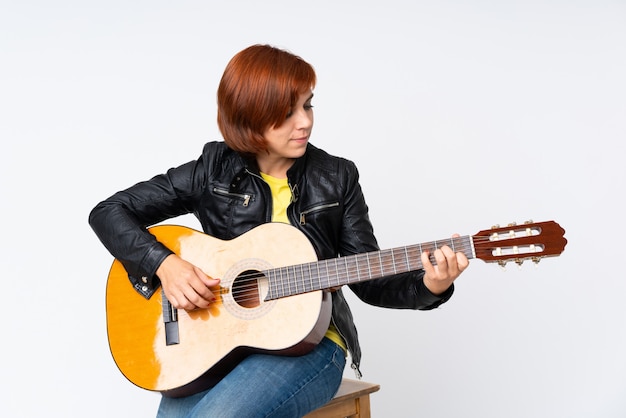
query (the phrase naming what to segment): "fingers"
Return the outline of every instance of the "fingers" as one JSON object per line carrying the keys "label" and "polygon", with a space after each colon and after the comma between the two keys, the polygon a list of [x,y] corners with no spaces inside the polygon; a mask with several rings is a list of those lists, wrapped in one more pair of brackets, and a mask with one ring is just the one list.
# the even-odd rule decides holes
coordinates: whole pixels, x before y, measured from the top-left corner
{"label": "fingers", "polygon": [[183,288],[183,293],[186,301],[182,301],[181,305],[182,309],[191,310],[200,308],[204,309],[217,300],[216,296],[211,289],[211,287],[215,288],[220,283],[220,279],[211,279],[198,268],[194,266],[194,276],[188,281],[188,286]]}
{"label": "fingers", "polygon": [[469,265],[469,261],[465,254],[461,252],[459,252],[455,254],[456,258],[456,261],[459,268],[460,272],[463,272]]}
{"label": "fingers", "polygon": [[202,270],[175,255],[171,255],[165,259],[157,271],[157,275],[161,281],[163,288],[166,297],[173,306],[178,309],[184,309],[189,311],[200,308],[207,308],[213,302],[218,299],[211,289],[219,286],[220,280],[208,277]]}
{"label": "fingers", "polygon": [[220,279],[214,278],[208,276],[199,268],[194,266],[194,271],[199,279],[203,282],[206,287],[214,287],[220,284]]}
{"label": "fingers", "polygon": [[469,261],[463,252],[455,252],[447,245],[432,251],[432,257],[435,262],[431,261],[430,254],[427,250],[420,255],[425,273],[423,278],[424,282],[428,289],[435,294],[439,294],[447,290],[458,277],[469,265]]}
{"label": "fingers", "polygon": [[457,253],[454,253],[452,249],[448,246],[444,246],[440,249],[435,251],[435,258],[437,262],[437,265],[440,271],[446,271],[447,275],[455,278],[459,275],[461,271],[458,262],[457,257]]}
{"label": "fingers", "polygon": [[436,276],[447,276],[446,272],[449,270],[453,271],[457,269],[457,262],[456,255],[448,246],[444,246],[433,251],[432,255],[434,259],[434,264],[430,258],[430,252],[426,251],[422,252],[422,262],[424,266],[424,270],[428,273],[430,273]]}
{"label": "fingers", "polygon": [[445,245],[433,251],[434,265],[429,258],[430,253],[426,250],[422,256],[422,260],[425,270],[431,270],[433,273],[437,271],[441,274],[448,275],[456,277],[469,266],[469,261],[463,252],[454,252],[449,246]]}

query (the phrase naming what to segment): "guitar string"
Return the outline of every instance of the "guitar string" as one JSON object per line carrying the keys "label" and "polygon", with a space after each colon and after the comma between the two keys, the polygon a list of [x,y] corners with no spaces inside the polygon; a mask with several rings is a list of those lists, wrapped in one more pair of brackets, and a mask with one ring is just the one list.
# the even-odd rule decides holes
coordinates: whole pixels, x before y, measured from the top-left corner
{"label": "guitar string", "polygon": [[[403,264],[410,266],[417,265],[405,271],[411,271],[423,268],[421,260],[421,253],[407,257],[408,251],[413,251],[419,247],[437,249],[441,245],[451,245],[451,239],[401,247],[350,256],[355,260],[359,257],[364,258],[367,254],[371,255],[380,253],[383,258],[393,257],[394,253],[401,253],[401,257],[405,262],[384,261],[376,264],[381,271],[381,275],[376,277],[384,277],[394,274],[391,267]],[[240,303],[244,303],[259,300],[258,289],[258,280],[266,277],[263,273],[259,271],[240,275],[236,280],[237,284],[231,291],[232,296]],[[292,281],[289,282],[291,288],[297,289],[294,294],[299,294],[329,288],[340,285],[352,275],[350,273],[363,270],[350,267],[347,263],[351,261],[338,258],[325,261],[335,264],[332,276],[337,278],[337,283],[328,281],[325,285],[321,285],[321,277],[309,278],[304,278],[300,281],[312,280],[319,283],[319,287],[298,292],[297,287],[304,289],[304,285],[299,286]],[[286,266],[265,270],[269,273],[283,270],[321,263],[326,260],[321,260],[294,266]],[[459,252],[465,252],[472,249],[472,245],[465,243],[457,246],[455,241],[455,250]],[[436,264],[434,256],[430,255],[431,263]],[[468,237],[459,237],[454,240],[463,240]],[[255,295],[248,297],[241,297],[251,293]],[[275,278],[274,284],[282,280]],[[290,295],[292,291],[288,291],[284,296]],[[368,276],[364,281],[372,280]],[[390,270],[386,275],[384,270]],[[278,287],[287,288],[284,285]],[[474,242],[478,241],[474,237]]]}
{"label": "guitar string", "polygon": [[[356,268],[351,268],[347,263],[352,260],[343,260],[339,258],[323,260],[292,266],[286,266],[242,274],[235,279],[237,286],[230,290],[231,295],[240,303],[245,303],[259,300],[258,289],[258,280],[266,278],[264,272],[275,273],[279,271],[318,264],[325,261],[334,264],[332,277],[337,277],[337,282],[332,282],[326,277],[327,282],[322,286],[322,279],[323,275],[310,277],[296,274],[295,277],[303,276],[299,282],[310,280],[317,282],[319,286],[312,289],[305,290],[305,285],[298,286],[298,280],[294,281],[287,280],[288,287],[284,285],[278,287],[283,289],[283,294],[276,297],[281,297],[330,288],[347,284],[343,282],[356,273],[364,270]],[[384,258],[394,257],[397,252],[406,262],[400,263],[392,261],[384,261],[376,264],[381,271],[381,275],[375,277],[385,277],[395,273],[391,271],[385,273],[386,269],[392,270],[393,266],[404,264],[410,266],[416,265],[418,266],[405,271],[411,271],[423,268],[421,261],[421,253],[411,256],[406,256],[408,252],[418,249],[437,249],[444,245],[451,245],[453,239],[455,240],[454,251],[466,253],[473,249],[472,243],[479,244],[490,241],[497,243],[488,236],[474,236],[470,242],[467,241],[467,236],[429,242],[384,250],[374,251],[370,253],[357,254],[345,257],[358,262],[357,258],[379,254]],[[228,293],[228,289],[220,288],[219,293]],[[432,264],[437,265],[432,254],[430,258]],[[275,285],[282,280],[276,278],[272,281]],[[372,280],[368,276],[364,281]],[[516,254],[517,258],[524,254]],[[295,288],[295,292],[291,292],[291,288]],[[300,286],[303,291],[297,291]],[[460,240],[462,245],[457,245]],[[372,270],[368,267],[367,271]],[[249,294],[253,296],[244,296]]]}

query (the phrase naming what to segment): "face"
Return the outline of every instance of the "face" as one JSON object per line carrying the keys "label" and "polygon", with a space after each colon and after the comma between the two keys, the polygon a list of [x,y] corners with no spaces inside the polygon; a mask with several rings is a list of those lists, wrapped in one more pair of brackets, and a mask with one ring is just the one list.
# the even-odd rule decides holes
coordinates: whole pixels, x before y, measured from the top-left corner
{"label": "face", "polygon": [[290,160],[301,157],[305,152],[313,125],[313,107],[311,103],[313,96],[313,92],[309,91],[300,95],[295,106],[288,113],[284,122],[278,127],[272,127],[267,129],[264,133],[264,138],[267,140],[269,157],[274,160]]}

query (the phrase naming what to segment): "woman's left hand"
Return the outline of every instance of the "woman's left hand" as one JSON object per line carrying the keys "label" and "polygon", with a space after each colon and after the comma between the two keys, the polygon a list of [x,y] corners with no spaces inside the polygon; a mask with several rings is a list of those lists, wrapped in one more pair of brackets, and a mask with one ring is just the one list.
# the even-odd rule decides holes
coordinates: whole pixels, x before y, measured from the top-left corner
{"label": "woman's left hand", "polygon": [[[448,246],[443,246],[434,251],[433,255],[436,261],[435,266],[429,259],[429,252],[426,251],[422,253],[421,258],[425,274],[423,278],[425,286],[434,294],[437,295],[444,293],[468,266],[469,261],[463,252],[455,252]],[[456,233],[453,237],[460,237]]]}

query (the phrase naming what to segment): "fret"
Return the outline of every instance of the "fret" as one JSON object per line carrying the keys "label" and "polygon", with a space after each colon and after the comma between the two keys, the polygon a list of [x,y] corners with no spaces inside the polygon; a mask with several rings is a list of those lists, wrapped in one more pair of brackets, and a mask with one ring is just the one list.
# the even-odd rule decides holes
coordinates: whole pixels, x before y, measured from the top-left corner
{"label": "fret", "polygon": [[385,276],[395,274],[395,268],[393,260],[393,255],[391,250],[385,250],[380,252],[381,262],[381,268],[382,276]]}
{"label": "fret", "polygon": [[356,273],[356,277],[357,281],[361,282],[361,273],[359,267],[359,254],[355,254],[353,258],[354,258],[354,269]]}
{"label": "fret", "polygon": [[329,287],[328,279],[329,275],[328,268],[328,264],[327,260],[324,260],[318,263],[318,274],[320,289],[324,288]]}
{"label": "fret", "polygon": [[268,294],[267,299],[271,299],[278,298],[279,296],[277,291],[279,279],[277,277],[277,271],[276,269],[272,269],[265,272],[265,276],[268,278],[269,286],[269,290]]}
{"label": "fret", "polygon": [[[409,271],[420,269],[423,267],[421,260],[421,251],[418,246],[414,245],[406,247],[407,260],[409,260],[407,264]],[[411,264],[412,261],[415,264]]]}
{"label": "fret", "polygon": [[[357,262],[357,273],[359,281],[371,279],[371,274],[369,260],[369,253],[364,253],[366,254],[361,254],[356,256]],[[365,260],[358,261],[360,257],[362,259],[364,258]]]}
{"label": "fret", "polygon": [[303,287],[305,292],[307,292],[315,289],[313,286],[313,273],[311,269],[311,264],[313,263],[307,263],[303,265]]}
{"label": "fret", "polygon": [[270,298],[274,295],[273,282],[273,271],[271,270],[269,270],[265,272],[265,275],[267,278],[269,286],[268,293],[267,297]]}
{"label": "fret", "polygon": [[339,274],[339,267],[337,264],[337,260],[342,257],[338,257],[340,258],[334,258],[331,260],[331,264],[328,268],[328,287],[331,287],[336,286],[340,284],[338,279],[337,278]]}
{"label": "fret", "polygon": [[288,296],[292,294],[290,291],[291,284],[290,283],[292,275],[291,270],[293,270],[293,266],[287,266],[282,269],[281,269],[283,273],[282,291],[283,295]]}
{"label": "fret", "polygon": [[428,252],[429,254],[429,258],[430,262],[434,265],[436,264],[436,261],[434,257],[434,252],[437,248],[436,245],[436,241],[434,242],[430,242],[422,243],[420,246],[421,252]]}
{"label": "fret", "polygon": [[462,236],[460,237],[453,238],[454,248],[455,252],[463,252],[469,259],[474,258],[472,242],[469,236]]}
{"label": "fret", "polygon": [[357,261],[356,256],[349,256],[347,257],[343,257],[344,263],[346,267],[344,276],[340,282],[343,284],[347,283],[353,280],[356,281],[360,281],[358,270],[358,265]]}
{"label": "fret", "polygon": [[384,275],[383,268],[383,263],[380,250],[378,251],[374,260],[371,261],[373,261],[372,266],[373,264],[372,272],[373,272],[372,276],[375,277],[381,277]]}
{"label": "fret", "polygon": [[288,276],[287,271],[288,267],[283,267],[279,269],[280,273],[280,277],[279,288],[280,292],[279,293],[281,297],[286,296],[285,291],[285,283],[288,282]]}
{"label": "fret", "polygon": [[314,276],[313,272],[311,268],[312,263],[307,263],[308,271],[308,288],[306,285],[305,288],[309,291],[315,290],[314,284],[313,282]]}
{"label": "fret", "polygon": [[409,271],[408,265],[408,261],[406,257],[406,253],[404,248],[397,248],[392,251],[394,258],[394,272],[395,274]]}
{"label": "fret", "polygon": [[304,286],[304,277],[305,279],[303,265],[299,265],[296,273],[296,270],[294,270],[294,290],[295,294],[303,293],[305,291]]}
{"label": "fret", "polygon": [[312,289],[321,289],[323,288],[321,280],[322,276],[323,278],[320,267],[323,264],[320,262],[316,262],[318,263],[314,263],[316,267],[317,274],[316,276],[317,282],[314,286],[312,282]]}
{"label": "fret", "polygon": [[307,292],[311,290],[310,285],[309,287],[310,281],[310,269],[309,271],[310,265],[309,267],[308,263],[302,265],[302,272],[301,283],[303,291],[303,292]]}
{"label": "fret", "polygon": [[291,266],[291,275],[288,276],[287,285],[287,294],[290,295],[296,294],[297,293],[293,292],[292,285],[292,278],[297,277],[296,270],[297,266],[299,265],[293,265],[295,266]]}
{"label": "fret", "polygon": [[405,246],[403,249],[404,253],[404,256],[406,261],[407,271],[411,270],[410,269],[410,259],[408,253],[408,248]]}
{"label": "fret", "polygon": [[440,248],[447,245],[448,246],[452,245],[451,244],[451,240],[449,239],[442,239],[444,240],[440,240],[436,241],[437,245],[437,248]]}

